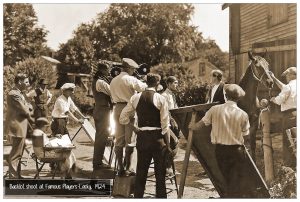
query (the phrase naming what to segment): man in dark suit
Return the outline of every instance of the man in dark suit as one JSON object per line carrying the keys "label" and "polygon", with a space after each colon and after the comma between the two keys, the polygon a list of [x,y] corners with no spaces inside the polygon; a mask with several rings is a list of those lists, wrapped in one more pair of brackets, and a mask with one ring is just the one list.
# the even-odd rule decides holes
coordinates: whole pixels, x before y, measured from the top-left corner
{"label": "man in dark suit", "polygon": [[226,99],[225,95],[224,94],[224,81],[223,83],[222,78],[223,74],[222,71],[218,70],[212,70],[211,75],[211,86],[212,86],[208,93],[207,98],[207,103],[219,102],[221,104],[225,103]]}
{"label": "man in dark suit", "polygon": [[5,128],[5,134],[9,136],[12,147],[11,151],[8,158],[10,178],[14,178],[17,179],[21,178],[21,166],[20,161],[23,154],[28,125],[28,120],[33,121],[32,117],[32,106],[26,101],[24,95],[24,91],[30,86],[28,78],[26,74],[17,74],[14,81],[15,85],[12,90],[8,93],[7,98],[7,112]]}

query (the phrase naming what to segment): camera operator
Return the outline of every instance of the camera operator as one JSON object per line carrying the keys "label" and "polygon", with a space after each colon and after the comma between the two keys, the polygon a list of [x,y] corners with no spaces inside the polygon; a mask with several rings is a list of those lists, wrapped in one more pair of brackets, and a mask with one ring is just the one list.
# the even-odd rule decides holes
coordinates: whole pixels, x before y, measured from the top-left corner
{"label": "camera operator", "polygon": [[[115,104],[114,113],[114,118],[116,125],[116,131],[115,138],[116,136],[115,151],[116,157],[118,164],[118,175],[132,175],[135,173],[129,170],[130,168],[130,162],[131,156],[133,152],[133,147],[130,147],[131,139],[133,131],[130,124],[126,125],[122,125],[119,123],[119,119],[121,112],[126,105],[129,101],[132,96],[138,92],[142,92],[146,89],[147,85],[132,75],[139,67],[137,63],[131,59],[127,58],[122,58],[122,64],[121,73],[114,78],[111,82],[110,87],[112,99]],[[123,164],[123,149],[125,146],[125,158]],[[135,122],[131,119],[131,123]]]}

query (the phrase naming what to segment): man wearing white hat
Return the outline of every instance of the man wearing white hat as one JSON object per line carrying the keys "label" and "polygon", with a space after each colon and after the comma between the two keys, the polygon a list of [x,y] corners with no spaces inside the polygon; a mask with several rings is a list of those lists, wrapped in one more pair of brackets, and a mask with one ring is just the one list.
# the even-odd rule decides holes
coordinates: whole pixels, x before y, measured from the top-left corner
{"label": "man wearing white hat", "polygon": [[[131,139],[133,132],[132,127],[128,125],[122,125],[119,123],[119,119],[121,112],[126,105],[129,101],[132,96],[138,92],[142,92],[146,89],[147,85],[136,78],[132,76],[135,71],[139,66],[134,60],[127,58],[122,58],[122,72],[112,80],[110,85],[111,95],[112,99],[115,104],[114,111],[114,119],[116,124],[115,137],[116,137],[115,150],[116,157],[118,164],[118,175],[123,175],[124,173],[129,175],[133,173],[129,170],[130,168],[130,159],[133,152],[133,148],[128,144],[131,144]],[[123,164],[123,149],[125,146],[125,158]],[[124,163],[126,167],[124,170]],[[130,121],[134,122],[133,120]]]}
{"label": "man wearing white hat", "polygon": [[241,189],[239,176],[245,173],[243,169],[243,163],[245,159],[244,140],[243,136],[249,135],[249,130],[250,126],[247,113],[238,107],[237,103],[245,94],[244,90],[236,84],[225,84],[224,87],[227,99],[226,103],[214,106],[210,108],[202,119],[198,123],[190,124],[189,128],[196,131],[204,126],[212,125],[211,136],[211,143],[215,145],[215,149],[216,159],[221,172],[226,182],[226,189],[224,195],[227,198],[239,198],[243,197],[243,192],[248,191]]}
{"label": "man wearing white hat", "polygon": [[271,73],[270,75],[281,90],[281,92],[275,97],[273,97],[269,100],[276,104],[281,106],[281,110],[283,114],[283,123],[282,127],[283,131],[283,160],[286,166],[292,166],[292,167],[296,165],[296,160],[292,154],[292,150],[289,146],[289,142],[286,135],[286,129],[289,129],[293,127],[296,127],[296,114],[297,100],[296,81],[297,75],[297,71],[296,67],[290,67],[281,74],[286,77],[287,84],[286,85],[281,82]]}
{"label": "man wearing white hat", "polygon": [[[85,117],[76,106],[70,96],[74,93],[75,84],[71,83],[66,83],[61,87],[62,93],[62,95],[61,95],[56,99],[52,113],[52,117],[53,121],[52,120],[51,127],[52,133],[54,136],[58,134],[64,135],[65,134],[69,134],[69,133],[66,126],[68,121],[69,116],[70,117],[78,123],[83,123],[83,120]],[[76,112],[80,115],[82,119],[78,119],[73,113]]]}

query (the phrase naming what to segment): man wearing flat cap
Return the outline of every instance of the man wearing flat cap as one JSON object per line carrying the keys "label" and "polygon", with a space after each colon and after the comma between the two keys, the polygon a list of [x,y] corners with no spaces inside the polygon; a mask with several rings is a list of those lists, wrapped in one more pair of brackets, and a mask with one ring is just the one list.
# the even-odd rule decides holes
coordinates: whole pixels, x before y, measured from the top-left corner
{"label": "man wearing flat cap", "polygon": [[[130,169],[130,163],[131,156],[133,152],[133,147],[129,144],[131,144],[131,139],[133,132],[131,127],[127,125],[122,125],[119,123],[119,119],[121,112],[126,105],[129,101],[132,96],[138,92],[144,91],[147,85],[136,78],[132,76],[138,67],[138,64],[134,60],[127,58],[122,58],[122,69],[119,75],[112,79],[110,86],[111,94],[112,99],[115,104],[114,111],[114,119],[116,124],[115,137],[116,137],[115,148],[116,159],[118,164],[118,175],[125,175],[123,174],[130,175],[134,173]],[[123,149],[125,146],[125,158],[123,164]],[[130,121],[134,122],[134,118]]]}
{"label": "man wearing flat cap", "polygon": [[286,85],[279,81],[272,73],[270,74],[273,79],[281,91],[276,97],[271,97],[270,101],[276,104],[281,106],[281,111],[283,114],[283,123],[282,127],[283,131],[283,158],[285,165],[294,167],[295,165],[296,167],[296,160],[292,153],[292,149],[289,146],[289,142],[286,134],[286,130],[296,126],[296,114],[297,100],[297,96],[296,85],[297,71],[296,67],[290,67],[282,73],[282,76],[285,76],[287,83]]}
{"label": "man wearing flat cap", "polygon": [[130,124],[130,119],[134,117],[136,111],[138,123],[137,122],[138,127],[134,129],[137,134],[137,140],[136,144],[137,152],[137,169],[134,196],[136,198],[143,198],[148,170],[153,157],[156,182],[156,198],[167,198],[165,179],[166,171],[166,167],[164,153],[165,149],[170,149],[168,141],[169,129],[169,116],[168,105],[166,99],[156,91],[160,81],[160,75],[149,73],[147,76],[147,82],[148,88],[143,92],[133,95],[124,109],[123,109],[119,120],[121,124]]}
{"label": "man wearing flat cap", "polygon": [[[52,118],[53,120],[51,124],[52,135],[57,136],[55,135],[60,135],[69,134],[68,130],[67,129],[68,118],[70,117],[75,121],[78,123],[83,123],[83,120],[85,117],[80,111],[74,103],[70,96],[73,94],[75,88],[75,84],[71,83],[65,83],[61,88],[62,94],[56,99],[52,113]],[[80,119],[76,118],[76,116],[72,113],[76,112],[82,118]]]}
{"label": "man wearing flat cap", "polygon": [[243,174],[243,164],[246,155],[244,145],[244,140],[243,136],[249,135],[249,130],[250,126],[247,113],[240,109],[237,105],[238,100],[245,95],[244,90],[239,86],[235,84],[228,84],[224,86],[227,99],[226,103],[213,106],[207,111],[205,115],[198,123],[190,124],[189,128],[193,130],[197,130],[205,126],[212,125],[211,136],[211,143],[215,145],[215,149],[216,159],[221,172],[226,182],[226,189],[224,197],[233,198],[238,198],[243,197],[243,191],[239,185],[240,180],[239,176]]}
{"label": "man wearing flat cap", "polygon": [[47,117],[48,115],[48,104],[50,103],[52,96],[52,95],[48,89],[46,87],[48,84],[48,82],[43,78],[39,80],[38,86],[39,87],[29,92],[27,95],[28,98],[33,98],[35,103],[34,114],[35,119],[37,119],[40,117]]}

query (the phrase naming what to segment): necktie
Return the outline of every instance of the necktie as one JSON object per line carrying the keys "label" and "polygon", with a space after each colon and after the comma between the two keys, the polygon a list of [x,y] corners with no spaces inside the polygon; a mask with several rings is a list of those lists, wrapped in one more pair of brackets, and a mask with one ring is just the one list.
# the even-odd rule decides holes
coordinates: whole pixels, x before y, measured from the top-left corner
{"label": "necktie", "polygon": [[174,93],[172,93],[173,100],[174,104],[174,108],[175,108],[179,107],[177,106],[176,97]]}

